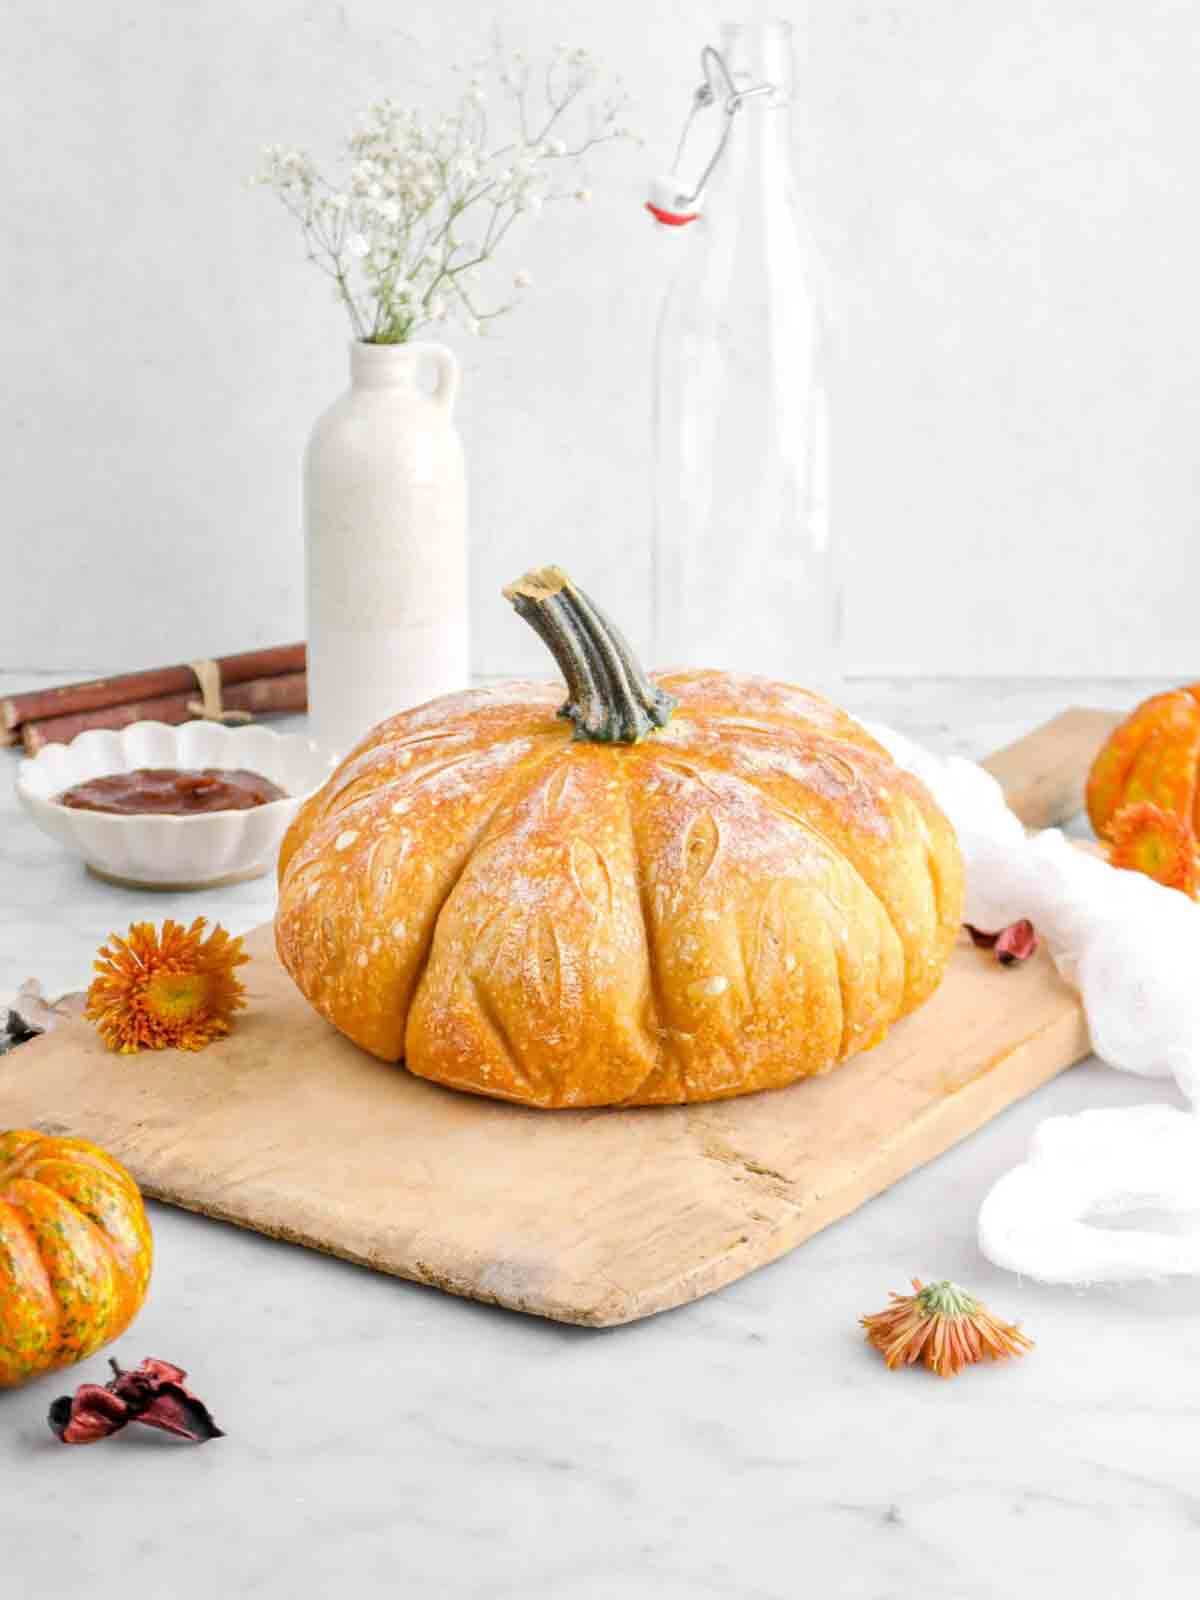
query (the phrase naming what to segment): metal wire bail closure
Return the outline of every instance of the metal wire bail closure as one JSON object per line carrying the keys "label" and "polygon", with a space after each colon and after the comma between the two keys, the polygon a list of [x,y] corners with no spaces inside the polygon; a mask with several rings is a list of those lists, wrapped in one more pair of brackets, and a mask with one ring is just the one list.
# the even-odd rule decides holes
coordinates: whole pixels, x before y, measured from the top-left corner
{"label": "metal wire bail closure", "polygon": [[[693,94],[692,102],[674,157],[671,172],[654,179],[645,206],[659,224],[676,227],[695,221],[702,213],[704,189],[726,149],[735,115],[748,98],[774,93],[775,86],[768,82],[738,91],[725,59],[715,47],[705,46],[700,54],[703,81]],[[721,134],[715,150],[694,187],[690,189],[678,174],[680,165],[693,123],[700,112],[716,103],[719,94],[723,94]]]}

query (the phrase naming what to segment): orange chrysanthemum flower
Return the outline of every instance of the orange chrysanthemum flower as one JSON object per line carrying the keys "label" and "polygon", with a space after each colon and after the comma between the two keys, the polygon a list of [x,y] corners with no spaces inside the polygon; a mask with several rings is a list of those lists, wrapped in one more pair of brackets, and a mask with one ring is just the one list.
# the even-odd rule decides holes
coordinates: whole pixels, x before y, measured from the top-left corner
{"label": "orange chrysanthemum flower", "polygon": [[912,1296],[891,1293],[892,1305],[884,1312],[860,1318],[869,1342],[883,1354],[889,1369],[923,1360],[926,1367],[941,1377],[954,1377],[965,1365],[981,1361],[985,1355],[994,1360],[1023,1355],[1034,1343],[1016,1327],[996,1320],[978,1300],[948,1280],[923,1286],[920,1279],[914,1278]]}
{"label": "orange chrysanthemum flower", "polygon": [[207,920],[201,916],[187,929],[172,920],[165,921],[160,935],[152,923],[133,923],[124,938],[114,933],[99,953],[84,1015],[95,1024],[110,1049],[124,1053],[168,1047],[195,1051],[229,1032],[233,1012],[245,1006],[244,987],[233,970],[249,960],[240,938],[233,938],[218,924],[206,939],[202,937]]}
{"label": "orange chrysanthemum flower", "polygon": [[1138,871],[1160,883],[1195,898],[1197,889],[1197,841],[1190,827],[1182,818],[1152,803],[1141,802],[1126,806],[1116,813],[1109,827],[1109,862],[1115,867]]}

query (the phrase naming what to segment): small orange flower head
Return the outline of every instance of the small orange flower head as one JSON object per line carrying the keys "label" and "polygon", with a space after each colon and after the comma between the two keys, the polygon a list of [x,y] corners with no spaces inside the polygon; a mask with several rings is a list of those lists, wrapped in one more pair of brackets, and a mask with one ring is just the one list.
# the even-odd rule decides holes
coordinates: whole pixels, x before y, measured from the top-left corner
{"label": "small orange flower head", "polygon": [[953,1377],[966,1366],[987,1357],[996,1360],[1024,1354],[1034,1343],[1016,1327],[996,1320],[978,1300],[948,1279],[927,1285],[914,1277],[912,1296],[891,1293],[892,1306],[882,1312],[859,1319],[871,1344],[883,1353],[888,1369],[922,1360],[927,1368],[941,1377]]}
{"label": "small orange flower head", "polygon": [[1116,867],[1140,872],[1160,883],[1195,898],[1197,887],[1197,842],[1192,830],[1182,818],[1150,802],[1140,802],[1121,808],[1109,826],[1110,864]]}
{"label": "small orange flower head", "polygon": [[99,953],[84,1015],[96,1025],[109,1049],[128,1054],[144,1049],[175,1048],[194,1051],[229,1033],[234,1012],[245,1005],[244,988],[233,970],[249,960],[240,938],[233,938],[219,925],[204,939],[205,919],[200,917],[189,928],[167,919],[160,934],[152,923],[133,923],[124,938],[114,933]]}

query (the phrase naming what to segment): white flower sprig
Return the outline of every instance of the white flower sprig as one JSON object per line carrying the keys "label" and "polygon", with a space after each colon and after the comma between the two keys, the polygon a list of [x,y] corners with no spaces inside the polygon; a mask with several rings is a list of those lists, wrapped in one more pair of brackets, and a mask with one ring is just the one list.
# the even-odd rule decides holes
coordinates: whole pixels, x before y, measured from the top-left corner
{"label": "white flower sprig", "polygon": [[[471,333],[483,332],[491,321],[514,308],[532,280],[524,269],[513,274],[506,294],[484,283],[486,269],[519,216],[536,214],[547,202],[591,199],[582,171],[584,157],[599,144],[636,137],[619,121],[626,101],[620,91],[601,93],[595,63],[586,51],[560,46],[542,73],[535,74],[523,54],[493,55],[475,69],[453,112],[430,120],[387,99],[370,107],[346,147],[350,170],[344,186],[327,181],[303,151],[269,146],[256,182],[271,187],[302,227],[308,258],[333,280],[336,299],[347,308],[356,338],[375,343],[402,343],[428,325],[452,318]],[[494,78],[509,129],[502,143],[491,144],[488,78]]]}

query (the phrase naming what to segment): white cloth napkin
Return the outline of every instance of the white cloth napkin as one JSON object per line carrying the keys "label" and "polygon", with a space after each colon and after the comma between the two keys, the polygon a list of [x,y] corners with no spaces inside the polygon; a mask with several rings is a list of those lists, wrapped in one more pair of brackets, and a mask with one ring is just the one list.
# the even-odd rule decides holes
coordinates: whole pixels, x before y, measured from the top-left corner
{"label": "white cloth napkin", "polygon": [[992,932],[1023,918],[1031,919],[1061,975],[1080,992],[1095,1053],[1111,1066],[1144,1076],[1175,1078],[1191,1109],[1153,1105],[1049,1119],[1036,1129],[1027,1162],[998,1181],[984,1200],[979,1219],[979,1247],[997,1264],[1042,1281],[1081,1284],[1200,1272],[1200,1242],[1153,1232],[1095,1227],[1086,1218],[1150,1208],[1171,1211],[1200,1207],[1200,904],[1137,873],[1117,869],[1071,845],[1056,828],[1028,837],[991,774],[963,758],[935,756],[889,728],[865,724],[898,763],[924,781],[956,829],[967,870],[966,922]]}

